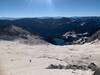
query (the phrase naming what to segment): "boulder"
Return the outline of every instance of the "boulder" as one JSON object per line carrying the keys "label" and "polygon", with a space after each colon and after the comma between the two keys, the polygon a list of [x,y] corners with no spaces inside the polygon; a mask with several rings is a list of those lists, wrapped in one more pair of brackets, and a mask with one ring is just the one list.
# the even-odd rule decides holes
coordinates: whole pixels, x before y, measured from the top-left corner
{"label": "boulder", "polygon": [[100,68],[98,68],[94,73],[93,75],[100,75]]}

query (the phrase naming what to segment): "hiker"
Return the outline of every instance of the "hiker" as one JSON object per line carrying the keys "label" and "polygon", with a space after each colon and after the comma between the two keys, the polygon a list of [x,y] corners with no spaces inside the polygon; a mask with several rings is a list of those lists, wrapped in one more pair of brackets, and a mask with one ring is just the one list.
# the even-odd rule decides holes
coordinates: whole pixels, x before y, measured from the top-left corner
{"label": "hiker", "polygon": [[30,58],[29,62],[31,63],[32,61]]}

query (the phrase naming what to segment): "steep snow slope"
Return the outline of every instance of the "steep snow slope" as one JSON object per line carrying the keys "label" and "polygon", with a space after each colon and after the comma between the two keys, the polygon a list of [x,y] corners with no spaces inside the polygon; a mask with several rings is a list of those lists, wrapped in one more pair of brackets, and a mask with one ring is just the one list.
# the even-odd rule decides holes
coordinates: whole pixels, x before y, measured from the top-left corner
{"label": "steep snow slope", "polygon": [[73,45],[57,46],[48,44],[48,45],[30,45],[21,44],[17,41],[0,41],[0,75],[92,75],[93,72],[89,70],[84,71],[80,70],[55,70],[44,69],[51,64],[65,64],[63,65],[72,64],[88,64],[92,62],[93,62],[97,65],[100,66],[100,46],[100,42],[99,42],[92,44],[86,43],[88,44],[80,45]]}

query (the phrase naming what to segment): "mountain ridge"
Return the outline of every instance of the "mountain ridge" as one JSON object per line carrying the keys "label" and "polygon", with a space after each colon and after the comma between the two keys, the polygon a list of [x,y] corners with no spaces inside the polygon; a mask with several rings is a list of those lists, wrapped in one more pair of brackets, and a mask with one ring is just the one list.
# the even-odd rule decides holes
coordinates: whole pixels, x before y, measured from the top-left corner
{"label": "mountain ridge", "polygon": [[[63,17],[57,18],[49,17],[47,18],[23,18],[12,20],[0,20],[0,34],[5,32],[2,31],[7,27],[8,29],[8,27],[14,25],[12,26],[16,26],[24,30],[25,31],[26,31],[25,33],[34,35],[35,34],[42,37],[43,39],[44,40],[48,42],[56,45],[60,42],[63,42],[59,44],[65,45],[63,44],[78,44],[83,43],[83,41],[84,39],[84,44],[87,40],[87,39],[84,38],[88,38],[90,37],[99,30],[100,30],[100,17],[69,17],[71,18],[67,17]],[[66,33],[70,32],[69,33],[71,34],[66,35]],[[22,32],[23,31],[18,32],[20,33],[21,35],[22,33],[19,32]],[[81,41],[78,40],[82,39],[83,39],[83,40]],[[6,32],[10,31],[9,30],[7,31]],[[12,28],[9,29],[11,30]],[[77,37],[72,37],[75,36]],[[18,29],[16,30],[18,31]],[[15,29],[14,31],[16,31]],[[29,33],[27,33],[28,31]],[[85,34],[86,33],[88,34]],[[83,35],[84,34],[86,35]]]}

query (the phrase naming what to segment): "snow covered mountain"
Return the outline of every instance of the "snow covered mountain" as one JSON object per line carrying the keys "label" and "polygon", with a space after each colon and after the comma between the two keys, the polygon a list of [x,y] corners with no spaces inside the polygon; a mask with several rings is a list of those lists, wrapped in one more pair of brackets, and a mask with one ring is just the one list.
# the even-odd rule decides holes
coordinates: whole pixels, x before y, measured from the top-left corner
{"label": "snow covered mountain", "polygon": [[[100,17],[73,17],[69,18],[63,17],[59,18],[55,18],[49,17],[51,18],[25,18],[12,20],[6,19],[7,20],[4,19],[0,20],[0,75],[67,75],[65,74],[72,75],[92,75],[97,68],[100,67],[100,21]],[[51,69],[49,68],[53,66],[53,68]]]}
{"label": "snow covered mountain", "polygon": [[[49,17],[47,18],[27,18],[15,19],[11,20],[7,19],[1,19],[0,22],[0,35],[2,32],[2,34],[4,33],[5,34],[3,31],[6,27],[11,27],[12,25],[16,27],[16,26],[19,27],[18,29],[14,30],[12,30],[12,27],[9,31],[13,31],[15,33],[11,33],[14,35],[19,36],[19,34],[15,34],[17,33],[14,31],[18,30],[16,31],[21,34],[26,34],[31,33],[33,36],[34,34],[39,36],[43,38],[43,40],[44,40],[50,43],[57,45],[73,44],[81,44],[87,42],[88,38],[90,37],[99,30],[100,30],[100,17],[72,17],[68,18],[64,17],[57,18]],[[8,34],[11,34],[8,31],[6,31],[5,31],[7,35],[7,33],[8,32]],[[24,30],[20,31],[20,27],[22,29]],[[21,33],[19,32],[23,32]]]}

